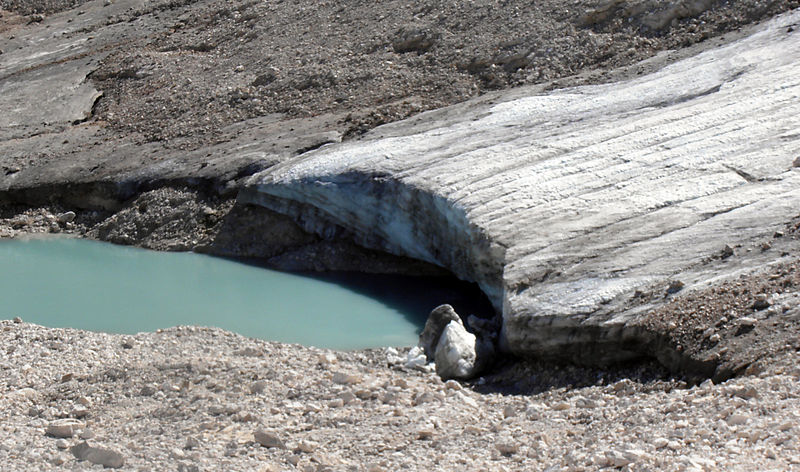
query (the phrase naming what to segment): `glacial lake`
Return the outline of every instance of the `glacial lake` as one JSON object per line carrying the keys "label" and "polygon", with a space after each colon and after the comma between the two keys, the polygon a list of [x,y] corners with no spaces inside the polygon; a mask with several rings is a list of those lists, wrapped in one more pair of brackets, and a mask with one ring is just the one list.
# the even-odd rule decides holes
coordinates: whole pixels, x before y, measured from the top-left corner
{"label": "glacial lake", "polygon": [[337,349],[357,349],[370,347],[414,345],[430,310],[441,303],[452,303],[458,310],[484,303],[476,288],[449,278],[426,277],[381,276],[362,274],[303,275],[265,269],[249,263],[192,253],[164,253],[79,239],[48,238],[0,242],[0,320],[20,317],[25,321],[51,327],[69,327],[95,331],[130,334],[181,325],[214,326],[255,338]]}

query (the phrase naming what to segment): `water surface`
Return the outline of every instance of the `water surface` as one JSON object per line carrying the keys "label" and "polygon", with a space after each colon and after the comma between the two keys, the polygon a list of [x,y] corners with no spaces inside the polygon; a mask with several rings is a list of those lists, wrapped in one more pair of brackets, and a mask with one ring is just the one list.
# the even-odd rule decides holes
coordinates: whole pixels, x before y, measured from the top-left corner
{"label": "water surface", "polygon": [[133,333],[180,325],[216,326],[251,337],[340,349],[413,345],[429,311],[439,303],[464,303],[463,287],[446,279],[348,274],[322,277],[279,272],[236,261],[191,253],[163,253],[85,240],[59,238],[51,239],[0,242],[0,320],[20,316],[26,321],[52,327],[67,327],[117,333]]}

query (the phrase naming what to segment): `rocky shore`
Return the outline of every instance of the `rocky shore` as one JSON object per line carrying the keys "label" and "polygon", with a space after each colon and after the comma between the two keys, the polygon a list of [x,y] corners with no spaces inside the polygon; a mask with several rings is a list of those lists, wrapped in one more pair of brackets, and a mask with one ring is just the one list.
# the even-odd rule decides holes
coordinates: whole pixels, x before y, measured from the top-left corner
{"label": "rocky shore", "polygon": [[[503,365],[493,374],[467,383],[443,382],[435,374],[409,370],[391,361],[398,354],[391,349],[354,352],[337,352],[249,339],[216,329],[185,327],[127,336],[45,328],[20,322],[0,322],[0,344],[5,352],[0,365],[0,409],[3,413],[0,459],[4,470],[99,470],[103,465],[128,470],[356,471],[433,470],[664,470],[687,471],[744,470],[794,470],[799,468],[800,368],[795,350],[782,353],[744,376],[716,385],[709,381],[690,387],[653,364],[620,366],[614,371],[536,364]],[[506,386],[526,384],[522,391],[509,393]]]}

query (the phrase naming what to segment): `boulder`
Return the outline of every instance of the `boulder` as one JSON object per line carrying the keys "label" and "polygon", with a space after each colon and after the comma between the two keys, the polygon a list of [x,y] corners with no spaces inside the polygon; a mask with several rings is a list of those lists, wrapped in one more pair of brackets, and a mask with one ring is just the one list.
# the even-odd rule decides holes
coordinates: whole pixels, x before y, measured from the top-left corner
{"label": "boulder", "polygon": [[455,322],[463,325],[462,321],[451,305],[447,304],[443,304],[435,308],[429,315],[422,333],[420,334],[418,346],[422,349],[426,356],[428,361],[433,361],[437,345],[444,329],[451,322]]}
{"label": "boulder", "polygon": [[468,379],[477,375],[481,366],[478,356],[478,340],[476,336],[468,332],[460,322],[450,321],[443,330],[435,351],[436,372],[443,380],[450,379]]}

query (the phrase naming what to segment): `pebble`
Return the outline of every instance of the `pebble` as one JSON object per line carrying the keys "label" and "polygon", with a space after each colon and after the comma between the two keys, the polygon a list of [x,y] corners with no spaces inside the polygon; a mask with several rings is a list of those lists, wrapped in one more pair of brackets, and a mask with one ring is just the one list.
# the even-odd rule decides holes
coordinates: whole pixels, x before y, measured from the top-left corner
{"label": "pebble", "polygon": [[519,452],[519,445],[515,443],[505,442],[500,442],[495,445],[496,449],[503,455],[511,455],[515,454]]}
{"label": "pebble", "polygon": [[343,406],[344,406],[344,401],[340,398],[335,398],[337,399],[330,400],[328,403],[328,407],[331,408],[339,408]]}
{"label": "pebble", "polygon": [[339,372],[333,374],[332,380],[335,384],[344,385],[353,385],[357,384],[361,382],[361,377],[355,374],[350,374]]}
{"label": "pebble", "polygon": [[200,442],[196,437],[190,436],[185,439],[186,440],[184,444],[184,449],[191,450],[196,448],[200,446]]}
{"label": "pebble", "polygon": [[728,425],[733,426],[742,425],[748,422],[748,417],[744,415],[740,414],[734,414],[730,416],[729,416],[726,421]]}
{"label": "pebble", "polygon": [[557,411],[562,411],[567,410],[571,408],[571,405],[567,402],[558,402],[554,404],[553,404],[552,408]]}
{"label": "pebble", "polygon": [[320,364],[325,365],[331,365],[336,364],[338,360],[335,354],[331,353],[327,352],[329,353],[323,353],[318,356],[318,360]]}
{"label": "pebble", "polygon": [[261,429],[254,431],[254,437],[256,441],[263,446],[268,448],[272,448],[285,449],[286,447],[284,443],[276,433],[268,431]]}
{"label": "pebble", "polygon": [[85,423],[76,419],[68,418],[55,420],[47,425],[46,432],[47,435],[59,438],[70,438],[80,430],[85,427]]}
{"label": "pebble", "polygon": [[82,405],[78,406],[77,406],[70,412],[71,416],[75,418],[81,418],[86,417],[89,413],[89,409]]}
{"label": "pebble", "polygon": [[349,390],[345,390],[338,395],[338,398],[342,401],[343,405],[347,405],[355,401],[356,399],[356,395],[350,391]]}
{"label": "pebble", "polygon": [[297,450],[306,453],[311,453],[315,452],[318,448],[318,444],[311,441],[304,440],[299,442],[297,446]]}
{"label": "pebble", "polygon": [[669,442],[667,439],[658,437],[660,438],[658,438],[654,439],[652,443],[655,448],[657,449],[661,449],[667,446]]}
{"label": "pebble", "polygon": [[679,441],[673,440],[668,441],[668,442],[666,447],[674,451],[678,451],[682,449],[682,445]]}
{"label": "pebble", "polygon": [[74,221],[76,217],[76,213],[72,211],[68,211],[63,213],[58,214],[56,218],[59,223],[65,223],[72,222]]}
{"label": "pebble", "polygon": [[758,310],[763,310],[771,306],[768,296],[762,293],[756,295],[755,300],[753,304],[753,309]]}
{"label": "pebble", "polygon": [[260,380],[255,382],[251,385],[250,390],[251,394],[259,394],[264,392],[267,386],[267,382],[263,380]]}
{"label": "pebble", "polygon": [[78,460],[83,460],[109,468],[119,468],[123,466],[125,461],[124,456],[120,453],[111,449],[91,446],[85,440],[69,449]]}

